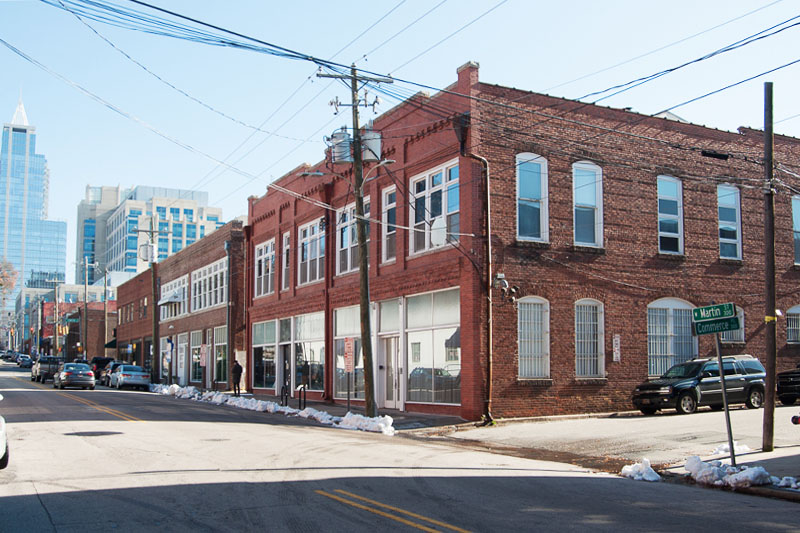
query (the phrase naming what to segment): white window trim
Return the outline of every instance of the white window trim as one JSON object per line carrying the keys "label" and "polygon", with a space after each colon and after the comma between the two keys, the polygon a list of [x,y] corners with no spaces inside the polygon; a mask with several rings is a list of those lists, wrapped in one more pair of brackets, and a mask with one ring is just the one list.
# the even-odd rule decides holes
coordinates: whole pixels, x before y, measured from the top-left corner
{"label": "white window trim", "polygon": [[[324,280],[325,270],[325,255],[324,243],[326,236],[326,231],[321,228],[319,219],[314,220],[298,227],[297,238],[297,287],[305,286],[320,282]],[[307,274],[307,281],[301,283],[302,277],[301,273],[303,269],[308,269],[310,265],[310,260],[311,256],[310,252],[312,240],[317,249],[316,259],[318,261],[316,274],[318,275],[320,270],[319,261],[323,262],[322,273],[319,277],[312,279]],[[302,238],[302,232],[315,226],[318,232],[312,237]],[[309,243],[309,260],[303,263],[302,258],[302,250],[305,243]],[[322,254],[320,254],[320,241],[322,244]]]}
{"label": "white window trim", "polygon": [[[786,313],[787,317],[787,343],[794,345],[800,344],[800,305],[796,305],[789,309],[788,309]],[[789,320],[791,316],[793,321],[797,321],[797,328],[798,332],[797,336],[795,340],[790,340],[789,331]]]}
{"label": "white window trim", "polygon": [[[360,268],[358,264],[351,264],[353,253],[353,249],[358,247],[355,207],[355,201],[336,212],[336,219],[337,223],[336,232],[336,252],[335,259],[337,275],[341,275],[351,273],[356,271]],[[342,250],[342,231],[345,230],[352,237],[350,242],[347,247],[347,268],[342,271],[340,257]],[[367,249],[369,249],[370,234],[369,229],[369,219],[371,211],[371,205],[369,195],[363,199],[364,211],[364,215],[367,220]]]}
{"label": "white window trim", "polygon": [[[256,246],[254,250],[254,297],[258,298],[262,296],[273,294],[275,289],[275,239],[273,238]],[[259,266],[261,266],[261,276],[259,276]],[[261,288],[259,291],[259,284]]]}
{"label": "white window trim", "polygon": [[[666,328],[667,334],[670,340],[669,345],[674,346],[672,339],[675,337],[674,310],[691,310],[696,307],[689,302],[676,298],[668,298],[656,299],[647,305],[647,309],[664,309],[668,310]],[[699,354],[698,347],[698,336],[692,336],[692,354],[695,358]],[[649,346],[649,337],[648,339],[647,357],[648,359],[648,375],[650,371],[650,359],[651,355],[658,356],[663,354],[651,354]],[[663,355],[675,358],[677,355],[671,347],[668,353]]]}
{"label": "white window trim", "polygon": [[[572,180],[573,196],[572,207],[573,229],[573,243],[577,246],[602,248],[604,243],[603,218],[603,175],[602,168],[596,164],[589,161],[579,161],[572,164]],[[596,242],[592,243],[581,242],[577,242],[575,208],[579,206],[576,204],[575,169],[593,170],[597,177],[595,184],[595,200],[597,205],[595,207],[595,232]]]}
{"label": "white window trim", "polygon": [[[605,378],[605,354],[604,350],[605,346],[604,335],[604,307],[603,303],[595,299],[585,298],[576,301],[573,308],[574,316],[575,364],[575,373],[576,379],[590,379]],[[597,375],[586,375],[578,374],[578,354],[577,349],[578,343],[577,320],[578,316],[577,311],[577,306],[594,306],[598,308],[598,332],[597,345],[598,371]]]}
{"label": "white window trim", "polygon": [[[663,218],[670,219],[677,219],[678,223],[678,252],[662,250],[660,240],[662,236],[673,237],[676,235],[671,233],[662,232],[660,228],[660,221],[662,215],[657,204],[658,242],[659,253],[673,255],[683,255],[684,251],[684,238],[683,215],[682,180],[668,175],[659,175],[657,178],[657,190],[659,180],[666,180],[677,184],[678,194],[677,193],[678,215],[663,215]],[[657,191],[657,203],[661,198]]]}
{"label": "white window trim", "polygon": [[[382,247],[381,259],[382,263],[390,263],[395,261],[397,256],[398,242],[399,232],[396,225],[397,221],[398,207],[396,186],[392,186],[382,190],[381,237],[381,249]],[[394,208],[395,212],[395,223],[394,227],[395,245],[395,255],[389,259],[387,256],[387,242],[389,225],[388,218],[388,208]],[[393,193],[395,194],[395,201],[391,204],[388,203],[388,196]]]}
{"label": "white window trim", "polygon": [[167,321],[189,314],[189,310],[187,290],[189,282],[189,276],[188,274],[171,281],[161,286],[160,298],[165,298],[177,290],[181,290],[182,301],[178,302],[173,302],[158,306],[160,314],[160,321]]}
{"label": "white window trim", "polygon": [[290,232],[285,232],[282,237],[282,246],[281,253],[282,261],[281,290],[284,291],[290,288],[290,281],[291,272],[290,265],[291,255]]}
{"label": "white window trim", "polygon": [[[548,164],[547,159],[536,154],[525,152],[516,155],[516,216],[517,240],[521,241],[544,242],[549,242],[549,221]],[[540,226],[541,230],[541,237],[538,238],[520,235],[520,215],[519,211],[520,195],[520,174],[519,170],[521,163],[529,163],[527,162],[540,164],[542,169],[541,174]]]}
{"label": "white window trim", "polygon": [[196,270],[191,273],[191,308],[192,312],[197,312],[219,307],[224,306],[227,301],[227,268],[228,270],[227,258],[223,258]]}
{"label": "white window trim", "polygon": [[[717,218],[718,224],[718,241],[720,245],[719,256],[721,259],[742,260],[742,235],[741,212],[741,199],[738,187],[728,184],[720,184],[717,188],[717,202],[718,214]],[[737,239],[726,239],[719,236],[719,223],[721,222],[719,218],[719,192],[722,190],[729,191],[735,194],[736,199],[735,203],[736,211],[736,225]],[[729,244],[736,244],[737,252],[737,257],[722,256],[721,247],[722,243]]]}
{"label": "white window trim", "polygon": [[[459,210],[452,213],[447,213],[447,191],[449,187],[447,179],[449,169],[458,166],[459,160],[456,158],[415,176],[410,179],[408,213],[408,224],[410,228],[408,232],[408,253],[410,257],[422,255],[435,250],[445,249],[451,240],[447,232],[447,215],[460,214],[460,204]],[[414,241],[417,231],[415,227],[415,195],[416,183],[424,180],[426,184],[425,193],[425,207],[424,222],[425,246],[421,249],[415,252]],[[442,214],[435,219],[429,219],[430,201],[431,194],[440,189],[442,193]],[[441,217],[444,224],[444,241],[438,245],[431,242],[433,231],[433,223]],[[441,172],[442,174],[442,183],[434,187],[430,185],[430,177]],[[459,176],[456,182],[459,192],[459,204],[461,195],[461,177],[459,168]]]}
{"label": "white window trim", "polygon": [[732,330],[721,332],[720,337],[720,342],[731,344],[741,344],[745,343],[745,316],[744,311],[739,305],[735,306],[737,316],[739,320],[740,328],[736,330]]}
{"label": "white window trim", "polygon": [[[518,377],[521,380],[536,379],[550,379],[550,306],[549,301],[543,298],[534,296],[527,296],[518,300],[517,348],[518,360]],[[544,350],[542,357],[542,364],[545,370],[541,376],[522,376],[522,354],[521,329],[519,306],[525,304],[540,304],[543,306],[542,315],[542,343]]]}

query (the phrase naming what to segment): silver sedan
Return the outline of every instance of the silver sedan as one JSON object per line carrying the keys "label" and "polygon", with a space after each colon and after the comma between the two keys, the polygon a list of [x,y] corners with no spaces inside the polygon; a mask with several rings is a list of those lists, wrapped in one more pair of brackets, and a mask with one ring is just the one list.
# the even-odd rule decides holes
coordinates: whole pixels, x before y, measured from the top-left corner
{"label": "silver sedan", "polygon": [[140,388],[148,391],[150,382],[150,374],[141,367],[134,365],[120,365],[111,373],[110,382],[110,386],[119,389],[127,387]]}
{"label": "silver sedan", "polygon": [[54,376],[53,387],[63,389],[66,387],[79,387],[92,390],[95,388],[95,379],[94,374],[88,365],[84,363],[62,363],[59,368],[58,372]]}

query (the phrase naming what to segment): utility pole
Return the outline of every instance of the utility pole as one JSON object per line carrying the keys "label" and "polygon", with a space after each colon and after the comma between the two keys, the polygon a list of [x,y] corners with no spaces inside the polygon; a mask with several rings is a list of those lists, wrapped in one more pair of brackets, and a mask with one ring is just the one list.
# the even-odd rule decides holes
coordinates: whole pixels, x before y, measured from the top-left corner
{"label": "utility pole", "polygon": [[[151,307],[152,317],[152,340],[148,362],[149,361],[151,377],[151,383],[157,383],[155,374],[154,361],[154,356],[158,340],[158,327],[159,323],[158,308],[158,291],[157,268],[154,239],[154,234],[159,233],[155,228],[155,211],[151,217],[149,230],[136,229],[136,231],[142,233],[147,233],[149,236],[149,246],[148,256],[152,280],[152,303]],[[146,357],[145,353],[142,358]]]}
{"label": "utility pole", "polygon": [[88,269],[89,267],[88,256],[84,256],[84,316],[82,333],[83,358],[88,359]]}
{"label": "utility pole", "polygon": [[104,267],[104,290],[103,297],[104,319],[103,321],[104,325],[103,353],[104,358],[107,355],[106,352],[107,349],[105,345],[108,343],[108,321],[107,298],[107,279],[108,271],[106,267]]}
{"label": "utility pole", "polygon": [[762,451],[773,451],[776,374],[776,321],[775,254],[774,247],[775,243],[774,212],[773,165],[773,119],[772,82],[765,82],[765,91],[764,163],[765,171],[765,238],[765,350],[766,388],[763,420]]}
{"label": "utility pole", "polygon": [[378,415],[375,397],[371,325],[370,320],[369,274],[368,267],[368,251],[366,239],[367,231],[367,222],[364,217],[363,184],[363,167],[358,107],[360,103],[359,92],[359,82],[369,82],[392,83],[391,78],[375,78],[359,76],[354,63],[350,75],[325,74],[319,73],[318,77],[345,79],[349,78],[350,83],[353,130],[353,170],[355,181],[354,187],[356,218],[356,232],[358,241],[359,259],[361,343],[364,369],[365,407],[365,413],[367,417],[374,417]]}

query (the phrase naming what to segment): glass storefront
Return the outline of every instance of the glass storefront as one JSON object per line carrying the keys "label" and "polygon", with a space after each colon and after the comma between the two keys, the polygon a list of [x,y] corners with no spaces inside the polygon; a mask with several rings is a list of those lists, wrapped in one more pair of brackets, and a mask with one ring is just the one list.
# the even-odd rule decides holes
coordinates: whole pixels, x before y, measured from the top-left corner
{"label": "glass storefront", "polygon": [[[324,337],[325,331],[324,312],[299,316],[294,318],[295,332],[294,354],[295,362],[295,387],[305,384],[310,391],[322,391],[324,387],[324,378],[325,356]],[[283,320],[281,326],[281,334],[283,334]]]}
{"label": "glass storefront", "polygon": [[269,321],[260,323],[253,324],[253,386],[256,388],[275,388],[276,370],[275,358],[276,350],[276,321]]}

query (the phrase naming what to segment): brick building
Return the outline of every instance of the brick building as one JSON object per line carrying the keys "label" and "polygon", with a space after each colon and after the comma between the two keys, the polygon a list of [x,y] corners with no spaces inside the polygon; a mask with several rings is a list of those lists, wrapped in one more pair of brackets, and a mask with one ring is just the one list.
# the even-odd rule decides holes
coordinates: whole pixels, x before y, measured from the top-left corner
{"label": "brick building", "polygon": [[[246,369],[247,362],[244,351],[244,288],[243,283],[244,233],[242,221],[233,221],[156,265],[158,330],[152,364],[155,380],[226,391],[230,386],[229,371],[235,356]],[[119,287],[118,294],[120,321],[117,331],[118,356],[149,368],[153,326],[152,308],[153,296],[151,268]]]}
{"label": "brick building", "polygon": [[[77,304],[73,311],[66,313],[67,331],[64,348],[67,362],[80,357],[89,360],[96,356],[105,357],[106,331],[109,339],[110,339],[117,324],[116,301],[109,301],[104,309],[103,302],[92,302],[88,304],[88,314],[82,304]],[[82,348],[84,340],[83,329],[87,325],[86,348]]]}
{"label": "brick building", "polygon": [[[476,63],[460,67],[456,84],[431,97],[419,93],[374,120],[372,128],[383,135],[381,159],[395,161],[381,166],[365,164],[365,197],[370,217],[369,268],[376,397],[380,408],[455,414],[473,420],[488,412],[503,417],[631,409],[630,394],[635,384],[681,360],[712,353],[713,338],[691,336],[691,308],[715,302],[735,302],[744,327],[722,335],[725,353],[750,353],[764,359],[763,138],[759,131],[723,132],[668,118],[658,118],[481,83]],[[249,383],[256,391],[274,394],[306,385],[310,396],[343,402],[348,388],[343,359],[346,337],[359,338],[359,287],[350,168],[326,161],[299,167],[275,182],[264,197],[249,199],[246,256],[247,349],[253,365]],[[800,220],[800,203],[789,186],[778,189],[775,201],[778,306],[784,313],[778,324],[779,370],[800,361],[800,297],[796,293],[800,250],[794,249],[792,215]],[[775,136],[778,168],[798,168],[798,140]],[[363,397],[363,365],[358,357],[351,387],[356,398]]]}

